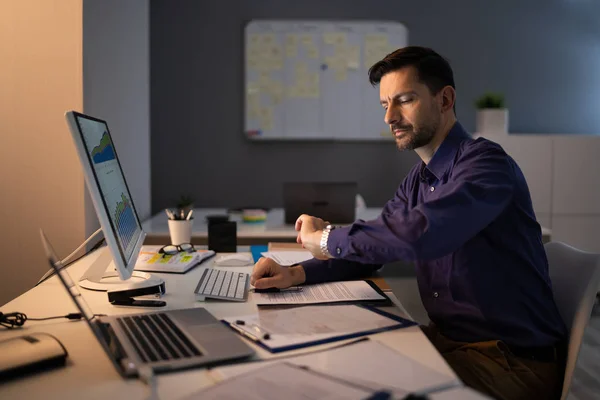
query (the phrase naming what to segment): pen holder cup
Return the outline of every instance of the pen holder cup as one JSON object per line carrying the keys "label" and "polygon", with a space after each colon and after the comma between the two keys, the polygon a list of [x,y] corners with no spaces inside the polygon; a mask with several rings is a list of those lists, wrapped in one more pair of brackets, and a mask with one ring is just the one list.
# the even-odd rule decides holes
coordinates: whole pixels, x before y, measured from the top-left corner
{"label": "pen holder cup", "polygon": [[193,221],[194,219],[192,218],[188,220],[168,220],[168,224],[171,240],[171,244],[175,245],[179,245],[183,243],[191,243]]}

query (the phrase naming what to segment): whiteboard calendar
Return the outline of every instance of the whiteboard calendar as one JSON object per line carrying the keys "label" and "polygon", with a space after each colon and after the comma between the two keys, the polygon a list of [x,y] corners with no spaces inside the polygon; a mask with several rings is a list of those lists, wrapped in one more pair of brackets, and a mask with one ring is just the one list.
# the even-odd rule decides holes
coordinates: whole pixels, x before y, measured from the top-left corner
{"label": "whiteboard calendar", "polygon": [[408,31],[403,24],[395,22],[329,21],[293,21],[253,20],[245,27],[245,135],[251,140],[393,140],[389,130],[383,121],[384,111],[379,102],[379,89],[370,85],[367,72],[372,65],[394,50],[407,46]]}

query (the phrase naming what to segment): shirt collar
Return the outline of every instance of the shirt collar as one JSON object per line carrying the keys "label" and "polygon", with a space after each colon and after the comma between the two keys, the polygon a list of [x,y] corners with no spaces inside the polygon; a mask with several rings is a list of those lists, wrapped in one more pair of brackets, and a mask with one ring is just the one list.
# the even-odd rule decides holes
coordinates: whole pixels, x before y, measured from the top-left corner
{"label": "shirt collar", "polygon": [[450,130],[447,136],[444,140],[427,165],[422,164],[422,169],[427,168],[438,180],[442,178],[451,165],[459,148],[460,143],[466,139],[470,139],[470,135],[465,130],[459,122],[456,122]]}

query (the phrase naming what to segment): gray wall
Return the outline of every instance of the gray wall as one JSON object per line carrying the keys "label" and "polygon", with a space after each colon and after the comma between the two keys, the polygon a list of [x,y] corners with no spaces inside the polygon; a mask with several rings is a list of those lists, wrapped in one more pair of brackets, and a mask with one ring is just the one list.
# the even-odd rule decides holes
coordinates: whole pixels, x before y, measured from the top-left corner
{"label": "gray wall", "polygon": [[484,1],[326,0],[179,1],[151,0],[151,46],[152,208],[154,212],[175,203],[180,194],[192,194],[198,206],[281,206],[281,183],[288,180],[356,180],[368,205],[380,206],[389,198],[416,158],[413,153],[399,153],[391,143],[258,143],[246,141],[243,134],[243,27],[248,20],[261,18],[328,19],[394,19],[408,26],[410,44],[430,46],[449,59],[454,68],[458,94],[457,113],[466,128],[473,131],[475,118],[474,99],[487,90],[503,91],[510,111],[510,131],[522,133],[600,133],[600,73],[600,25],[596,22],[600,11],[599,2],[585,1]]}
{"label": "gray wall", "polygon": [[[123,170],[139,215],[142,220],[148,218],[151,212],[150,167],[149,33],[149,0],[83,0],[83,100],[85,113],[107,120]],[[86,231],[88,235],[100,226],[89,196],[86,189]]]}

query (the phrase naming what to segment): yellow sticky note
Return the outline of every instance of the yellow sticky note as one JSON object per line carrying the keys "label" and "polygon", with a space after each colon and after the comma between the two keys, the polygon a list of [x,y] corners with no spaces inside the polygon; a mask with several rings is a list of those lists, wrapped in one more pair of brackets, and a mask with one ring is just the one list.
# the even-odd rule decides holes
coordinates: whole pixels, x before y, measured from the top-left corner
{"label": "yellow sticky note", "polygon": [[275,38],[274,34],[262,34],[260,39],[261,39],[260,41],[262,45],[271,45],[271,44],[275,43]]}
{"label": "yellow sticky note", "polygon": [[306,96],[310,98],[319,98],[320,94],[320,90],[319,86],[314,86],[310,85],[312,86],[308,86],[306,92]]}
{"label": "yellow sticky note", "polygon": [[286,37],[285,41],[286,45],[292,45],[294,46],[298,44],[298,36],[295,34],[287,34]]}
{"label": "yellow sticky note", "polygon": [[311,34],[303,34],[300,36],[300,40],[303,45],[308,46],[312,45],[313,43],[313,38]]}
{"label": "yellow sticky note", "polygon": [[258,34],[250,34],[249,37],[249,44],[252,46],[257,46],[260,42],[260,35]]}
{"label": "yellow sticky note", "polygon": [[347,72],[345,68],[344,69],[340,69],[336,70],[334,75],[335,77],[336,81],[345,81],[347,78]]}
{"label": "yellow sticky note", "polygon": [[346,34],[342,32],[328,32],[323,34],[323,41],[325,44],[332,45],[344,45],[346,42]]}
{"label": "yellow sticky note", "polygon": [[310,45],[312,46],[307,47],[306,52],[307,50],[307,55],[309,58],[316,59],[319,57],[319,53],[318,48],[314,45]]}
{"label": "yellow sticky note", "polygon": [[303,98],[307,97],[307,89],[306,85],[298,85],[297,90],[297,97]]}
{"label": "yellow sticky note", "polygon": [[254,94],[259,92],[260,88],[259,84],[256,82],[247,82],[246,86],[246,90],[248,95]]}
{"label": "yellow sticky note", "polygon": [[297,51],[298,53],[297,45],[295,44],[286,44],[286,57],[290,58],[294,58],[297,57]]}
{"label": "yellow sticky note", "polygon": [[346,35],[345,33],[338,33],[335,38],[334,45],[336,45],[340,46],[345,45],[347,40]]}
{"label": "yellow sticky note", "polygon": [[308,68],[307,63],[303,62],[297,62],[295,66],[295,72],[296,76],[303,76],[307,75],[308,71]]}

